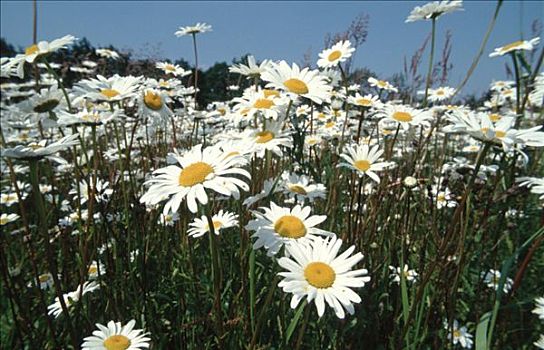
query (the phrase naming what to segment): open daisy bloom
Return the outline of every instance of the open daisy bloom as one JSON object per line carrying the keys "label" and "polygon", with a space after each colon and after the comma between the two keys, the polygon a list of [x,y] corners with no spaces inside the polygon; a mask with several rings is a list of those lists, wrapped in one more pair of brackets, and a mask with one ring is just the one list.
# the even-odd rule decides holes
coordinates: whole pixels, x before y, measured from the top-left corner
{"label": "open daisy bloom", "polygon": [[429,120],[433,118],[428,111],[415,109],[408,106],[402,105],[398,105],[386,104],[384,109],[380,114],[386,117],[383,121],[391,121],[396,123],[400,125],[404,130],[408,130],[410,126],[425,125],[429,125]]}
{"label": "open daisy bloom", "polygon": [[364,258],[360,252],[352,255],[356,246],[352,246],[338,256],[343,241],[334,237],[326,240],[319,238],[307,245],[295,243],[286,247],[290,257],[283,257],[278,260],[279,265],[289,271],[279,273],[284,279],[278,284],[285,292],[293,294],[290,305],[294,309],[303,298],[307,296],[309,303],[314,299],[319,317],[324,314],[325,302],[333,309],[338,318],[345,318],[345,310],[350,314],[354,314],[354,303],[361,303],[361,298],[350,288],[357,287],[362,287],[371,280],[366,269],[351,270],[353,266]]}
{"label": "open daisy bloom", "polygon": [[179,27],[179,30],[175,32],[175,35],[179,37],[187,35],[194,35],[199,33],[203,33],[212,31],[212,26],[205,23],[200,23],[200,22],[193,26],[191,26]]}
{"label": "open daisy bloom", "polygon": [[301,70],[295,62],[290,67],[284,60],[279,63],[273,63],[271,68],[261,75],[262,80],[269,82],[267,86],[285,91],[289,95],[295,97],[299,96],[307,98],[318,104],[329,100],[332,88],[327,83],[324,76],[321,75],[319,71],[306,68]]}
{"label": "open daisy bloom", "polygon": [[122,57],[115,51],[110,49],[102,48],[100,49],[96,49],[95,52],[98,56],[106,58],[110,58],[116,60],[120,59]]}
{"label": "open daisy bloom", "polygon": [[149,342],[151,339],[147,337],[148,333],[143,333],[143,330],[139,329],[134,329],[135,320],[131,320],[124,326],[119,322],[110,321],[106,326],[97,323],[95,327],[99,328],[93,332],[93,335],[85,338],[83,344],[81,345],[83,350],[135,350],[149,348]]}
{"label": "open daisy bloom", "polygon": [[155,205],[168,198],[163,210],[164,215],[177,211],[183,199],[187,198],[187,206],[191,212],[196,213],[198,209],[196,199],[202,204],[208,204],[207,188],[226,196],[232,196],[239,198],[239,188],[248,191],[249,187],[245,182],[231,175],[241,175],[250,179],[250,175],[246,170],[233,167],[239,161],[236,156],[227,157],[223,150],[216,146],[208,147],[202,150],[202,145],[197,145],[182,156],[175,156],[178,164],[159,169],[154,172],[154,177],[145,183],[151,185],[147,192],[141,197],[140,202],[149,205]]}
{"label": "open daisy bloom", "polygon": [[371,150],[367,144],[362,145],[351,145],[346,147],[346,153],[342,153],[340,156],[345,159],[348,163],[340,163],[338,167],[346,167],[354,170],[358,172],[359,176],[367,175],[375,181],[379,183],[381,178],[374,171],[381,171],[387,168],[390,163],[388,162],[378,162],[384,151],[379,149],[379,145],[373,146]]}
{"label": "open daisy bloom", "polygon": [[[221,230],[227,228],[232,227],[238,224],[237,217],[234,213],[226,212],[221,209],[218,213],[212,216],[212,221],[214,228],[214,234],[219,235]],[[188,236],[191,236],[195,238],[200,237],[209,232],[210,229],[207,218],[204,214],[201,218],[195,218],[193,222],[189,224],[190,228],[187,232]]]}
{"label": "open daisy bloom", "polygon": [[468,333],[466,326],[459,327],[459,324],[457,320],[453,320],[453,330],[450,329],[446,322],[446,328],[449,329],[448,338],[449,340],[453,341],[454,346],[459,343],[462,348],[471,349],[473,344],[472,334]]}
{"label": "open daisy bloom", "polygon": [[491,54],[490,52],[489,57],[503,56],[504,55],[516,51],[522,50],[531,51],[538,45],[540,41],[540,37],[536,37],[528,41],[526,40],[519,40],[495,49]]}
{"label": "open daisy bloom", "polygon": [[319,235],[330,236],[334,234],[314,227],[326,220],[326,216],[322,215],[316,215],[310,216],[311,208],[298,205],[291,209],[277,206],[274,202],[270,202],[270,208],[262,208],[265,213],[253,212],[256,218],[250,221],[245,228],[255,232],[252,237],[257,239],[252,248],[257,249],[263,247],[266,249],[269,256],[276,255],[283,245],[295,242],[305,244],[315,239]]}
{"label": "open daisy bloom", "polygon": [[156,64],[156,68],[161,69],[166,74],[171,74],[175,76],[183,77],[191,74],[191,72],[184,69],[181,66],[177,65],[167,62],[157,62]]}
{"label": "open daisy bloom", "polygon": [[344,62],[349,58],[356,49],[351,47],[351,43],[347,40],[345,41],[341,41],[337,43],[330,48],[325,50],[319,54],[320,59],[317,61],[317,65],[321,68],[327,68],[336,67],[339,63]]}
{"label": "open daisy bloom", "polygon": [[413,9],[408,17],[405,21],[406,23],[411,22],[422,20],[426,20],[435,19],[444,14],[449,13],[460,10],[462,10],[462,0],[445,0],[441,1],[436,1],[428,3],[422,6],[417,6]]}

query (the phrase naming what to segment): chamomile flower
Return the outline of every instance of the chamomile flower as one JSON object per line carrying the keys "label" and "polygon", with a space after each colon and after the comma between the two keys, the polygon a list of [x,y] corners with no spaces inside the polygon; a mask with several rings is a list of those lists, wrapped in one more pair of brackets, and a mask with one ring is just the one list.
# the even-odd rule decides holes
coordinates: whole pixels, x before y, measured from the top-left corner
{"label": "chamomile flower", "polygon": [[509,53],[520,50],[531,51],[538,45],[540,41],[540,37],[536,37],[528,41],[526,40],[519,40],[495,49],[494,52],[490,53],[489,56],[490,57],[502,56]]}
{"label": "chamomile flower", "polygon": [[[237,217],[234,213],[229,212],[225,212],[221,209],[218,213],[212,216],[212,221],[214,229],[214,234],[219,235],[221,230],[232,227],[236,226],[238,224]],[[190,228],[187,232],[188,236],[195,238],[200,237],[209,232],[210,229],[207,218],[204,214],[201,218],[195,218],[193,222],[189,224]]]}
{"label": "chamomile flower", "polygon": [[283,245],[287,245],[294,242],[305,244],[315,239],[318,235],[329,236],[334,235],[333,233],[319,229],[315,227],[327,219],[325,215],[314,215],[310,216],[311,208],[298,205],[293,208],[280,207],[271,201],[270,208],[262,207],[263,213],[256,211],[252,212],[256,218],[252,220],[247,224],[246,229],[255,232],[252,237],[257,239],[253,245],[254,250],[264,247],[267,251],[268,256],[276,255]]}
{"label": "chamomile flower", "polygon": [[149,348],[151,339],[147,337],[149,333],[143,333],[143,330],[139,329],[134,329],[135,320],[131,320],[124,326],[119,322],[110,321],[106,326],[97,323],[96,326],[99,329],[94,331],[92,336],[89,336],[83,339],[82,350],[138,350],[146,348]]}
{"label": "chamomile flower", "polygon": [[191,26],[179,27],[179,30],[175,32],[175,36],[179,37],[187,35],[195,35],[201,33],[209,32],[212,31],[212,26],[205,23],[200,23],[200,22],[193,26]]}
{"label": "chamomile flower", "polygon": [[351,288],[362,287],[371,280],[366,269],[351,270],[364,256],[360,253],[352,255],[356,246],[352,246],[338,256],[342,244],[341,240],[334,237],[323,239],[319,238],[307,244],[291,244],[285,247],[291,257],[283,257],[278,260],[279,265],[289,271],[278,273],[284,278],[279,284],[283,291],[293,294],[290,305],[293,310],[305,296],[309,302],[314,301],[320,318],[325,312],[325,302],[334,310],[337,317],[343,319],[346,311],[350,314],[354,314],[354,303],[360,303],[361,299]]}
{"label": "chamomile flower", "polygon": [[349,58],[355,50],[351,45],[350,41],[346,40],[337,43],[330,48],[323,51],[319,54],[319,59],[317,62],[318,67],[323,68],[327,68],[336,67],[339,63],[344,62]]}
{"label": "chamomile flower", "polygon": [[446,329],[449,331],[448,336],[448,340],[453,341],[453,344],[456,345],[459,343],[462,348],[471,349],[473,344],[472,336],[473,335],[469,333],[466,326],[459,327],[459,324],[457,320],[453,320],[453,331],[449,326],[447,322],[445,324]]}
{"label": "chamomile flower", "polygon": [[322,104],[322,102],[329,100],[332,88],[326,82],[324,77],[316,70],[311,70],[308,68],[300,69],[298,65],[294,62],[291,67],[284,60],[279,63],[273,63],[271,67],[261,75],[262,80],[269,82],[267,86],[285,91],[289,96],[296,97],[301,96],[309,99],[313,101],[317,104]]}
{"label": "chamomile flower", "polygon": [[378,183],[380,182],[380,177],[374,172],[378,171],[382,171],[387,168],[390,164],[389,162],[379,162],[380,158],[384,151],[379,149],[379,145],[376,145],[371,148],[366,144],[360,145],[347,145],[345,152],[340,155],[347,163],[343,162],[338,165],[340,167],[346,167],[356,171],[361,178],[365,174]]}
{"label": "chamomile flower", "polygon": [[197,145],[183,155],[175,157],[179,165],[172,165],[156,170],[152,179],[148,180],[146,184],[151,185],[146,193],[140,198],[140,202],[149,205],[155,205],[164,200],[169,199],[163,209],[164,214],[177,211],[183,199],[187,198],[187,206],[191,212],[196,213],[198,209],[197,200],[203,204],[207,204],[208,200],[206,189],[214,191],[226,196],[233,196],[239,199],[239,188],[245,191],[249,191],[249,186],[242,180],[232,175],[240,175],[250,179],[250,175],[246,170],[233,167],[237,162],[236,156],[228,157],[218,146],[213,146],[202,149],[202,145]]}

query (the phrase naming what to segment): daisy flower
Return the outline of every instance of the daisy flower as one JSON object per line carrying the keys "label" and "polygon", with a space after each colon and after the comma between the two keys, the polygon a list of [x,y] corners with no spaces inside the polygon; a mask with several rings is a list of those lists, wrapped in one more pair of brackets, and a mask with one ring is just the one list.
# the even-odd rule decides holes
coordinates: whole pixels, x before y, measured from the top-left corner
{"label": "daisy flower", "polygon": [[282,174],[282,185],[284,194],[290,198],[302,203],[307,199],[311,202],[315,201],[318,198],[322,198],[322,199],[326,197],[326,187],[322,184],[311,184],[310,181],[311,180],[308,176],[304,175],[291,174],[287,172]]}
{"label": "daisy flower", "polygon": [[98,261],[93,260],[89,266],[88,269],[88,278],[91,279],[95,279],[99,277],[101,275],[105,275],[105,271],[106,271],[105,265],[101,262],[96,262]]}
{"label": "daisy flower", "polygon": [[544,349],[544,334],[541,334],[539,340],[533,343],[536,347],[540,349]]}
{"label": "daisy flower", "polygon": [[160,90],[150,89],[145,89],[140,95],[138,99],[139,114],[144,117],[150,117],[155,125],[160,121],[165,122],[169,120],[169,118],[173,116],[173,114],[166,104],[166,94]]}
{"label": "daisy flower", "polygon": [[[78,185],[79,189],[75,188],[71,189],[69,193],[73,195],[73,200],[76,201],[81,197],[81,205],[87,202],[90,198],[90,194],[93,193],[92,183],[92,179],[85,181],[81,181]],[[103,182],[97,178],[96,181],[96,185],[94,191],[94,201],[97,203],[104,201],[107,201],[113,192],[113,189],[108,188],[109,186],[109,182]]]}
{"label": "daisy flower", "polygon": [[293,97],[301,96],[309,99],[320,105],[329,99],[332,88],[326,82],[325,78],[316,70],[311,70],[308,68],[300,69],[298,65],[294,62],[291,67],[284,60],[279,63],[272,63],[271,68],[264,72],[261,76],[262,80],[269,82],[266,87],[271,87],[285,91],[289,95]]}
{"label": "daisy flower", "polygon": [[[440,87],[436,89],[429,89],[428,92],[428,100],[431,102],[438,102],[446,100],[452,97],[455,92],[455,88],[447,87]],[[417,93],[421,94],[425,94],[425,91],[420,91]]]}
{"label": "daisy flower", "polygon": [[156,68],[161,69],[166,74],[171,74],[175,76],[184,77],[191,74],[191,72],[184,69],[181,66],[177,65],[167,62],[157,62],[156,64]]}
{"label": "daisy flower", "polygon": [[[68,309],[76,302],[78,302],[81,294],[81,297],[90,292],[92,292],[100,288],[100,286],[97,282],[91,281],[93,282],[86,282],[82,285],[79,285],[76,290],[68,293],[63,294],[63,298],[66,305]],[[63,311],[60,301],[58,297],[56,297],[54,303],[48,306],[48,315],[52,315],[57,319]]]}
{"label": "daisy flower", "polygon": [[[484,283],[490,288],[497,291],[501,277],[501,272],[493,269],[491,269],[486,273],[482,273],[484,279]],[[507,277],[503,286],[503,291],[504,293],[508,293],[512,287],[513,285],[513,281],[512,279]]]}
{"label": "daisy flower", "polygon": [[57,123],[62,126],[69,126],[78,124],[89,125],[97,125],[106,124],[111,121],[115,119],[122,114],[122,110],[117,108],[114,112],[102,111],[96,109],[90,110],[84,107],[84,109],[74,114],[64,111],[60,111],[56,114],[58,118]]}
{"label": "daisy flower", "polygon": [[345,62],[349,58],[350,58],[355,50],[355,48],[352,48],[350,41],[346,40],[337,43],[330,48],[323,51],[319,54],[319,59],[317,62],[318,67],[323,68],[328,68],[335,67],[341,62]]}
{"label": "daisy flower", "polygon": [[232,102],[238,103],[234,107],[235,112],[243,110],[246,117],[252,119],[255,114],[259,113],[267,119],[278,119],[279,112],[283,112],[285,108],[282,108],[287,102],[286,98],[280,97],[280,93],[275,90],[270,90],[266,89],[257,91],[253,88],[248,88],[244,93],[242,97],[233,98]]}
{"label": "daisy flower", "polygon": [[304,244],[315,239],[319,235],[330,236],[335,234],[314,227],[326,220],[326,215],[314,215],[310,216],[311,208],[298,205],[291,209],[284,207],[280,207],[271,201],[270,208],[262,207],[263,213],[256,211],[253,212],[256,218],[247,224],[246,229],[250,230],[255,232],[252,237],[257,239],[253,245],[254,250],[264,247],[267,251],[268,256],[276,255],[283,245],[287,245],[293,242]]}
{"label": "daisy flower", "polygon": [[536,37],[528,41],[526,40],[519,40],[495,49],[491,54],[490,52],[489,57],[503,56],[504,55],[516,51],[522,50],[531,51],[538,45],[540,41],[540,37]]}
{"label": "daisy flower", "polygon": [[20,218],[21,217],[17,214],[13,213],[9,214],[5,213],[2,213],[0,216],[0,226],[3,226],[9,223],[14,222]]}
{"label": "daisy flower", "polygon": [[34,63],[37,58],[67,47],[67,46],[72,44],[77,39],[71,35],[67,35],[61,38],[49,42],[45,41],[40,41],[39,43],[26,47],[24,54],[19,54],[12,58],[4,64],[6,67],[1,70],[7,69],[8,71],[16,66],[16,73],[19,78],[24,78],[24,62]]}
{"label": "daisy flower", "polygon": [[388,91],[394,92],[398,92],[398,89],[392,85],[388,82],[383,80],[379,80],[373,77],[369,77],[368,79],[368,83],[373,87],[377,87],[378,89],[382,89]]}
{"label": "daisy flower", "polygon": [[110,49],[104,48],[100,48],[102,49],[96,49],[95,52],[98,56],[106,58],[110,58],[116,60],[120,59],[122,57],[115,51]]}
{"label": "daisy flower", "polygon": [[278,273],[284,278],[279,284],[283,291],[293,294],[290,305],[293,310],[305,296],[310,303],[314,299],[319,317],[324,314],[325,302],[334,310],[337,317],[343,320],[346,310],[350,315],[354,314],[354,303],[360,303],[361,299],[351,288],[362,287],[371,280],[366,269],[351,270],[364,257],[360,252],[352,255],[356,246],[352,246],[338,256],[342,244],[341,240],[333,236],[329,239],[317,239],[307,245],[299,244],[291,244],[286,247],[290,257],[283,257],[278,260],[279,265],[289,271]]}
{"label": "daisy flower", "polygon": [[78,97],[74,99],[74,104],[76,104],[85,98],[99,102],[117,102],[136,96],[137,90],[141,82],[141,77],[135,77],[131,76],[123,77],[117,75],[107,78],[99,74],[95,79],[83,80],[75,85],[74,90]]}
{"label": "daisy flower", "polygon": [[292,148],[292,140],[289,136],[290,132],[282,130],[284,122],[282,119],[277,121],[267,123],[266,129],[261,131],[255,130],[248,130],[246,136],[248,140],[252,142],[253,146],[253,150],[259,158],[264,157],[266,149],[279,156],[283,156],[282,147]]}
{"label": "daisy flower", "polygon": [[544,178],[528,177],[518,177],[520,178],[516,178],[516,182],[519,182],[519,186],[525,186],[530,188],[532,193],[540,195],[539,199],[544,201]]}
{"label": "daisy flower", "polygon": [[273,179],[267,179],[266,181],[265,179],[263,186],[263,190],[259,193],[253,196],[248,197],[244,200],[243,205],[248,207],[268,196],[281,190],[279,184]]}
{"label": "daisy flower", "polygon": [[349,96],[348,98],[348,102],[353,105],[365,108],[378,107],[382,104],[381,103],[377,95],[368,94],[364,96],[361,95],[357,92],[355,96]]}
{"label": "daisy flower", "polygon": [[384,151],[379,149],[379,145],[375,145],[370,149],[366,143],[361,145],[348,145],[346,148],[346,152],[340,155],[347,163],[342,162],[337,166],[342,167],[346,167],[356,171],[361,178],[365,174],[378,183],[380,182],[380,177],[374,172],[378,171],[382,171],[391,164],[388,162],[379,162],[380,158]]}
{"label": "daisy flower", "polygon": [[28,286],[29,287],[39,286],[41,288],[40,289],[44,290],[48,289],[52,287],[54,282],[53,277],[51,273],[45,273],[39,275],[37,281],[38,281],[37,285],[35,280],[29,283]]}
{"label": "daisy flower", "polygon": [[454,345],[460,344],[462,348],[471,349],[473,344],[472,334],[468,333],[466,326],[459,327],[459,324],[457,320],[453,320],[453,331],[452,331],[446,321],[445,327],[449,330],[448,336],[448,340],[453,341]]}
{"label": "daisy flower", "polygon": [[197,200],[202,204],[207,204],[208,198],[205,188],[227,196],[232,196],[239,198],[239,188],[245,191],[249,191],[249,186],[243,181],[232,175],[240,175],[250,179],[250,175],[246,170],[233,167],[238,161],[236,156],[228,157],[218,146],[213,146],[202,149],[202,145],[197,145],[182,156],[175,157],[179,165],[171,165],[154,171],[154,177],[146,182],[150,187],[146,193],[140,198],[140,202],[149,205],[155,205],[164,200],[169,199],[163,209],[164,214],[177,211],[183,199],[187,198],[187,206],[191,212],[196,213],[198,209]]}
{"label": "daisy flower", "polygon": [[83,339],[82,350],[137,350],[147,348],[149,348],[151,339],[147,337],[148,333],[143,333],[143,330],[139,329],[134,329],[135,320],[131,320],[124,326],[119,322],[110,321],[106,326],[97,323],[96,326],[99,329],[94,331],[92,336],[89,336]]}
{"label": "daisy flower", "polygon": [[177,222],[179,219],[180,218],[179,213],[175,212],[173,213],[164,214],[162,213],[160,214],[159,223],[165,226],[174,226],[175,222]]}
{"label": "daisy flower", "polygon": [[418,276],[418,273],[414,270],[409,269],[409,268],[407,264],[405,264],[402,269],[400,267],[388,266],[391,271],[390,277],[394,283],[400,284],[401,280],[401,275],[402,277],[403,275],[407,282],[415,282]]}
{"label": "daisy flower", "polygon": [[386,104],[381,112],[380,112],[379,116],[385,117],[384,120],[393,122],[399,124],[404,130],[408,130],[410,126],[425,125],[429,125],[429,120],[433,118],[428,111],[415,109],[408,106],[402,105],[396,105]]}
{"label": "daisy flower", "polygon": [[65,159],[52,155],[58,152],[79,144],[78,134],[73,134],[64,137],[57,141],[47,144],[47,140],[43,140],[37,143],[31,143],[26,146],[18,145],[13,148],[6,148],[1,151],[1,155],[4,157],[19,159],[37,159],[48,158],[62,163],[66,163]]}
{"label": "daisy flower", "polygon": [[260,77],[260,75],[271,67],[271,61],[267,60],[263,60],[260,64],[257,64],[254,56],[250,55],[247,58],[247,65],[241,64],[234,65],[229,68],[229,72],[233,73],[237,73],[245,76],[249,79],[251,78]]}
{"label": "daisy flower", "polygon": [[199,33],[203,33],[212,31],[212,26],[205,23],[200,23],[200,22],[193,26],[191,26],[179,27],[179,30],[175,32],[175,36],[179,37],[187,35],[195,35]]}
{"label": "daisy flower", "polygon": [[535,308],[531,312],[537,315],[538,315],[539,319],[543,321],[544,321],[544,297],[540,297],[535,299]]}
{"label": "daisy flower", "polygon": [[[214,234],[219,235],[221,230],[232,227],[236,226],[238,224],[237,217],[234,213],[228,212],[224,212],[221,209],[218,213],[212,216],[212,221],[214,229]],[[204,214],[200,219],[196,217],[193,222],[189,224],[190,228],[187,232],[188,236],[196,238],[200,237],[209,232],[209,227],[207,218]]]}
{"label": "daisy flower", "polygon": [[443,1],[436,1],[428,3],[422,6],[417,6],[412,10],[410,14],[405,21],[407,23],[416,21],[423,20],[435,19],[444,14],[449,13],[456,11],[462,10],[462,0],[445,0]]}

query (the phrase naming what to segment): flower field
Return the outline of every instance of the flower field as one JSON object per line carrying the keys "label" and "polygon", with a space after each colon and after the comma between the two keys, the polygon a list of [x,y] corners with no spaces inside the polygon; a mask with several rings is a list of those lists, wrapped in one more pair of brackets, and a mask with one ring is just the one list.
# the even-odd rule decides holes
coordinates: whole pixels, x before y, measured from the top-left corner
{"label": "flower field", "polygon": [[[0,245],[0,349],[462,349],[544,349],[544,151],[544,94],[543,51],[538,36],[489,49],[483,37],[483,54],[510,65],[512,79],[496,76],[484,100],[469,104],[459,92],[470,76],[458,88],[439,83],[436,73],[435,35],[442,16],[463,16],[463,1],[441,1],[415,7],[406,20],[428,29],[431,40],[423,55],[420,87],[407,89],[381,77],[354,75],[351,60],[361,42],[353,31],[335,39],[307,66],[281,60],[257,59],[251,55],[227,68],[232,80],[224,99],[203,102],[205,76],[198,66],[198,46],[213,28],[205,23],[180,28],[171,39],[192,41],[194,64],[188,67],[169,61],[153,62],[154,75],[114,71],[127,58],[111,48],[95,49],[76,65],[58,59],[80,40],[72,35],[31,44],[21,52],[2,59]],[[473,61],[477,67],[481,53]]]}

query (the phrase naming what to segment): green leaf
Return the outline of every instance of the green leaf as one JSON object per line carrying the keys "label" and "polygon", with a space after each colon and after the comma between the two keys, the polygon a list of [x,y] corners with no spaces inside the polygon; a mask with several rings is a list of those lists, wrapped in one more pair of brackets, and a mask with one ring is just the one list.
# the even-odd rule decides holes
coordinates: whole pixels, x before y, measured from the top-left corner
{"label": "green leaf", "polygon": [[292,335],[301,316],[307,302],[301,302],[296,312],[294,317],[291,321],[287,329],[286,334],[285,340],[285,344],[288,344],[289,340]]}
{"label": "green leaf", "polygon": [[487,312],[481,317],[477,326],[476,332],[475,345],[475,349],[478,350],[487,350],[487,332],[490,319],[491,315],[491,312]]}

